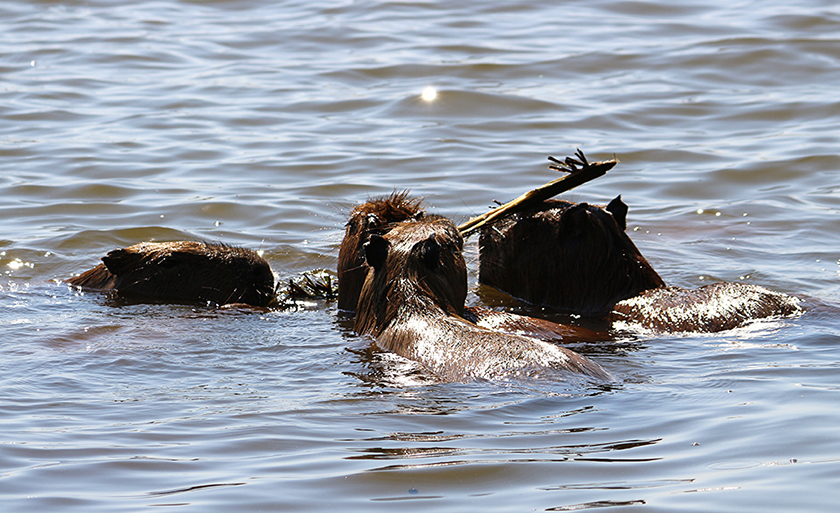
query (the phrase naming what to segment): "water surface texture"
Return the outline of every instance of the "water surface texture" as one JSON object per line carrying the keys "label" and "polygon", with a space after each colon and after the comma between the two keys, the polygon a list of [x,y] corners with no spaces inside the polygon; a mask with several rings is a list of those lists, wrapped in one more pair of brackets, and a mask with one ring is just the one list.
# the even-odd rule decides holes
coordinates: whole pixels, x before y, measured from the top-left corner
{"label": "water surface texture", "polygon": [[[0,7],[0,500],[5,511],[233,511],[685,511],[831,511],[840,501],[840,332],[836,305],[840,302],[840,9],[835,1],[684,1],[453,2],[321,1],[291,2],[161,0],[144,2],[7,0]],[[372,350],[330,301],[313,301],[294,311],[252,313],[174,304],[137,304],[73,290],[58,281],[91,267],[110,249],[148,240],[218,240],[262,251],[281,280],[315,268],[334,269],[346,215],[355,203],[398,189],[412,189],[436,213],[461,221],[556,177],[545,157],[570,155],[578,146],[594,159],[619,158],[621,163],[604,177],[563,195],[565,199],[603,204],[620,194],[630,208],[627,227],[639,248],[669,284],[692,287],[718,280],[749,282],[804,297],[808,312],[800,318],[764,321],[717,335],[627,334],[608,344],[580,348],[618,377],[617,383],[602,386],[549,381],[442,384],[426,379],[405,362]],[[512,300],[476,284],[477,253],[473,239],[467,247],[471,277],[470,303],[529,311]]]}

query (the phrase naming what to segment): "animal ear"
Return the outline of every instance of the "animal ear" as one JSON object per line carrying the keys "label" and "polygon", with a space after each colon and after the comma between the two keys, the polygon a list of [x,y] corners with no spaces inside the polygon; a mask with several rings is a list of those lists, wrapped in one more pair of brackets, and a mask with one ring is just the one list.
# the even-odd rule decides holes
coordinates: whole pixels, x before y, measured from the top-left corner
{"label": "animal ear", "polygon": [[363,245],[364,255],[367,263],[377,272],[384,266],[388,253],[389,242],[381,236],[375,234],[370,236],[369,241]]}
{"label": "animal ear", "polygon": [[421,259],[429,270],[434,270],[439,266],[440,252],[440,246],[433,235],[420,243],[419,254]]}
{"label": "animal ear", "polygon": [[124,274],[136,269],[142,264],[143,256],[137,252],[130,251],[126,249],[116,249],[111,251],[101,258],[108,271],[115,275]]}
{"label": "animal ear", "polygon": [[626,230],[626,217],[628,210],[628,206],[622,202],[620,194],[607,205],[606,210],[611,213],[619,227],[622,231]]}

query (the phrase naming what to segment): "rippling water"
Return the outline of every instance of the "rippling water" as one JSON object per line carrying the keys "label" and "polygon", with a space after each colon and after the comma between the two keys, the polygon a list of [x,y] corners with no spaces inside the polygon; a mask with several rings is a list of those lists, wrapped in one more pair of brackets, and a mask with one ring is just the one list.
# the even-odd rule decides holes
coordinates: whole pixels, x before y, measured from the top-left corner
{"label": "rippling water", "polygon": [[[836,127],[840,113],[840,11],[835,2],[720,1],[658,2],[604,0],[546,5],[536,2],[287,2],[162,0],[149,3],[10,1],[0,4],[0,326],[0,497],[3,511],[139,511],[155,505],[195,511],[364,511],[401,509],[447,511],[560,511],[588,509],[651,511],[828,511],[836,507],[840,461],[837,303],[840,299],[840,138]],[[595,160],[617,156],[622,162],[606,176],[563,197],[602,204],[620,193],[630,208],[628,229],[647,258],[672,285],[695,286],[714,280],[745,281],[804,296],[809,310],[802,318],[763,322],[719,335],[636,336],[584,350],[620,378],[608,388],[546,382],[439,384],[420,379],[410,365],[371,350],[330,302],[314,302],[297,311],[257,314],[169,304],[131,304],[73,291],[56,281],[91,267],[110,249],[146,240],[219,240],[261,250],[282,279],[312,268],[333,268],[348,209],[371,196],[409,187],[436,212],[461,221],[553,178],[544,157],[569,155],[578,146]],[[473,260],[470,303],[523,308],[476,284]],[[431,102],[420,97],[428,86],[438,91]]]}

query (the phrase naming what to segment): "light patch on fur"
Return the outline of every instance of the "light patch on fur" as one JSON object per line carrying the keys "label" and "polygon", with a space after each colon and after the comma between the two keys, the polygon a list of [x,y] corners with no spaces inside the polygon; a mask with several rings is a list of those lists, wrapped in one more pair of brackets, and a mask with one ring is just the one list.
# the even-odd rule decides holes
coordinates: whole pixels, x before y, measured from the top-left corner
{"label": "light patch on fur", "polygon": [[780,293],[758,286],[739,283],[717,283],[694,289],[685,289],[670,287],[650,290],[632,298],[621,301],[616,306],[615,320],[631,326],[641,325],[658,332],[716,332],[745,326],[757,320],[800,315],[803,311],[800,298]]}

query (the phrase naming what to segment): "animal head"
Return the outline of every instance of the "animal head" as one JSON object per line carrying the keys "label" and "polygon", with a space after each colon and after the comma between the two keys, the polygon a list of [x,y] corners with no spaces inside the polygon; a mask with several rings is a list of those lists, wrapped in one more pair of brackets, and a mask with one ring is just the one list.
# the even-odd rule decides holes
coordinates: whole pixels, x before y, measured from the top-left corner
{"label": "animal head", "polygon": [[424,214],[421,208],[421,200],[410,197],[407,191],[393,193],[385,198],[373,199],[353,209],[345,226],[345,235],[340,248],[337,271],[339,280],[338,291],[338,307],[343,310],[355,311],[363,283],[367,274],[363,249],[372,235],[384,235],[394,224],[408,220],[421,218]]}
{"label": "animal head", "polygon": [[645,290],[664,286],[664,282],[644,258],[625,232],[628,208],[618,196],[605,207],[551,199],[528,211],[514,215],[482,230],[480,241],[480,282],[495,287],[530,303],[549,306],[565,311],[587,315],[597,315],[609,312],[615,303]]}
{"label": "animal head", "polygon": [[463,240],[455,225],[447,219],[439,216],[427,215],[420,219],[396,224],[384,235],[372,235],[364,247],[365,260],[369,270],[358,301],[357,332],[370,333],[382,328],[395,318],[399,310],[407,308],[428,313],[436,309],[462,316],[467,292],[467,278],[465,261],[462,254]]}

